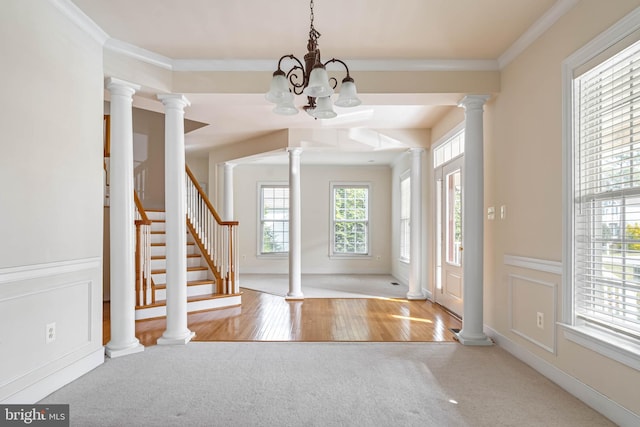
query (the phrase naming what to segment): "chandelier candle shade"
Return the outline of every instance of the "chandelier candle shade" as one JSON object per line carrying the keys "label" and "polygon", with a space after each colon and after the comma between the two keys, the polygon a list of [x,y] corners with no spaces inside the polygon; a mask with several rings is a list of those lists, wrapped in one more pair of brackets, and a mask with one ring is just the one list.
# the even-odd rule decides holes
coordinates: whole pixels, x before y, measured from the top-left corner
{"label": "chandelier candle shade", "polygon": [[[276,105],[273,110],[276,114],[287,115],[293,115],[298,113],[298,108],[293,104],[294,96],[303,94],[307,96],[307,104],[302,108],[315,119],[326,119],[336,117],[331,98],[337,85],[337,80],[327,74],[326,65],[335,62],[343,65],[346,70],[346,76],[342,81],[339,96],[334,105],[342,107],[353,107],[361,104],[361,100],[357,96],[356,86],[350,75],[347,65],[341,60],[333,58],[322,64],[318,41],[320,34],[314,27],[313,0],[310,0],[310,28],[306,54],[304,58],[304,64],[292,54],[282,56],[278,62],[278,68],[273,74],[269,92],[266,93],[265,98]],[[286,59],[290,59],[296,63],[286,74],[282,69],[282,62]]]}

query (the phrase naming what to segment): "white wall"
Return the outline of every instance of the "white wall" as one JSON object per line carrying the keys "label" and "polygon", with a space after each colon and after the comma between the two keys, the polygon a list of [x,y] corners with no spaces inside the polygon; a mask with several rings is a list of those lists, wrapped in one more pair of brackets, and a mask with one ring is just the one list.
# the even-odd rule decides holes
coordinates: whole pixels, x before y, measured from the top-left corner
{"label": "white wall", "polygon": [[[102,285],[101,280],[103,180],[102,147],[103,81],[101,46],[83,33],[58,12],[52,2],[13,0],[0,2],[0,56],[4,65],[0,86],[5,102],[0,103],[0,129],[2,136],[0,147],[0,323],[0,402],[34,402],[103,361],[102,334]],[[45,343],[46,325],[56,323],[56,340],[49,344]]]}
{"label": "white wall", "polygon": [[[301,173],[302,247],[302,274],[391,274],[391,170],[388,166],[345,167],[305,165],[302,159]],[[239,227],[240,273],[271,273],[286,274],[288,270],[288,258],[258,257],[258,183],[263,182],[288,182],[288,166],[239,165],[234,168],[234,211]],[[331,200],[330,182],[354,182],[371,183],[371,200],[372,206],[370,214],[371,257],[360,258],[332,259],[329,256]]]}

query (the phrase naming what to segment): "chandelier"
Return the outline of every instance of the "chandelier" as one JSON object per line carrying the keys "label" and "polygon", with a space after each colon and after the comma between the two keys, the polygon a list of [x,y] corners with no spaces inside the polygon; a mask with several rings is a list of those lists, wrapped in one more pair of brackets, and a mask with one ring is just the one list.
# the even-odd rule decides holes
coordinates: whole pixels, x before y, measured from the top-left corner
{"label": "chandelier", "polygon": [[[357,96],[356,87],[354,81],[350,76],[348,66],[341,60],[333,58],[322,64],[318,41],[320,34],[314,27],[314,1],[310,0],[310,28],[306,54],[304,58],[304,64],[292,54],[282,56],[278,62],[278,68],[273,74],[270,89],[265,96],[268,101],[276,104],[273,110],[276,114],[287,115],[294,115],[299,111],[293,103],[294,95],[307,95],[307,104],[302,107],[306,112],[316,119],[326,119],[336,117],[336,113],[333,109],[331,98],[338,81],[333,77],[329,78],[325,66],[330,63],[340,63],[346,68],[346,76],[342,81],[338,99],[335,101],[335,105],[342,107],[353,107],[361,104],[361,100]],[[282,61],[289,58],[295,62],[292,68],[286,74],[282,69]]]}

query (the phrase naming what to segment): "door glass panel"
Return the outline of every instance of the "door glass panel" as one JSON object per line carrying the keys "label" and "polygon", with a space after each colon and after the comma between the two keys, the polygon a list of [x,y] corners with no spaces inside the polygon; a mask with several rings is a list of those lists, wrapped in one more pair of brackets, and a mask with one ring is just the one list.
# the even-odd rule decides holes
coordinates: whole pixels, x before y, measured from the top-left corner
{"label": "door glass panel", "polygon": [[460,169],[446,175],[446,259],[448,263],[455,265],[461,265],[462,226],[462,199],[461,176]]}

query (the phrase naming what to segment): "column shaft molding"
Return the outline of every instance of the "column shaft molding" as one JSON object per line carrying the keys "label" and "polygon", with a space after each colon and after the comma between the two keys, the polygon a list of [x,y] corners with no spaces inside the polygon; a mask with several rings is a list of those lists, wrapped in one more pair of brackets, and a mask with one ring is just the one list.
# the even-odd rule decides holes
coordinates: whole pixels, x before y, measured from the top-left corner
{"label": "column shaft molding", "polygon": [[105,85],[111,96],[110,121],[111,148],[109,172],[110,176],[110,271],[111,293],[110,310],[111,338],[106,347],[106,355],[113,358],[143,351],[144,347],[135,336],[135,224],[133,194],[134,190],[133,177],[133,149],[132,98],[136,91],[140,89],[139,85],[113,78],[106,78]]}
{"label": "column shaft molding", "polygon": [[490,97],[486,95],[468,95],[459,104],[465,111],[465,128],[463,186],[463,245],[464,249],[463,258],[463,322],[462,329],[457,335],[459,342],[465,345],[472,345],[479,346],[492,344],[491,340],[483,333],[483,306],[484,218],[484,169],[483,148],[484,142],[483,115],[484,105]]}
{"label": "column shaft molding", "polygon": [[300,157],[302,152],[302,148],[288,148],[289,158],[289,291],[286,296],[286,300],[300,300],[304,298],[301,285],[301,210],[300,169]]}
{"label": "column shaft molding", "polygon": [[424,152],[424,148],[410,148],[409,152],[411,156],[410,189],[410,228],[411,232],[410,241],[410,260],[409,283],[409,290],[407,294],[407,299],[412,300],[425,300],[426,298],[422,289],[422,267],[423,263],[422,250],[422,211],[421,207],[422,201],[422,156]]}
{"label": "column shaft molding", "polygon": [[166,330],[156,343],[163,345],[184,344],[189,342],[195,334],[187,328],[187,273],[186,250],[186,185],[184,133],[184,108],[190,105],[189,100],[182,94],[160,94],[157,98],[163,102],[165,109],[165,206],[166,248]]}

